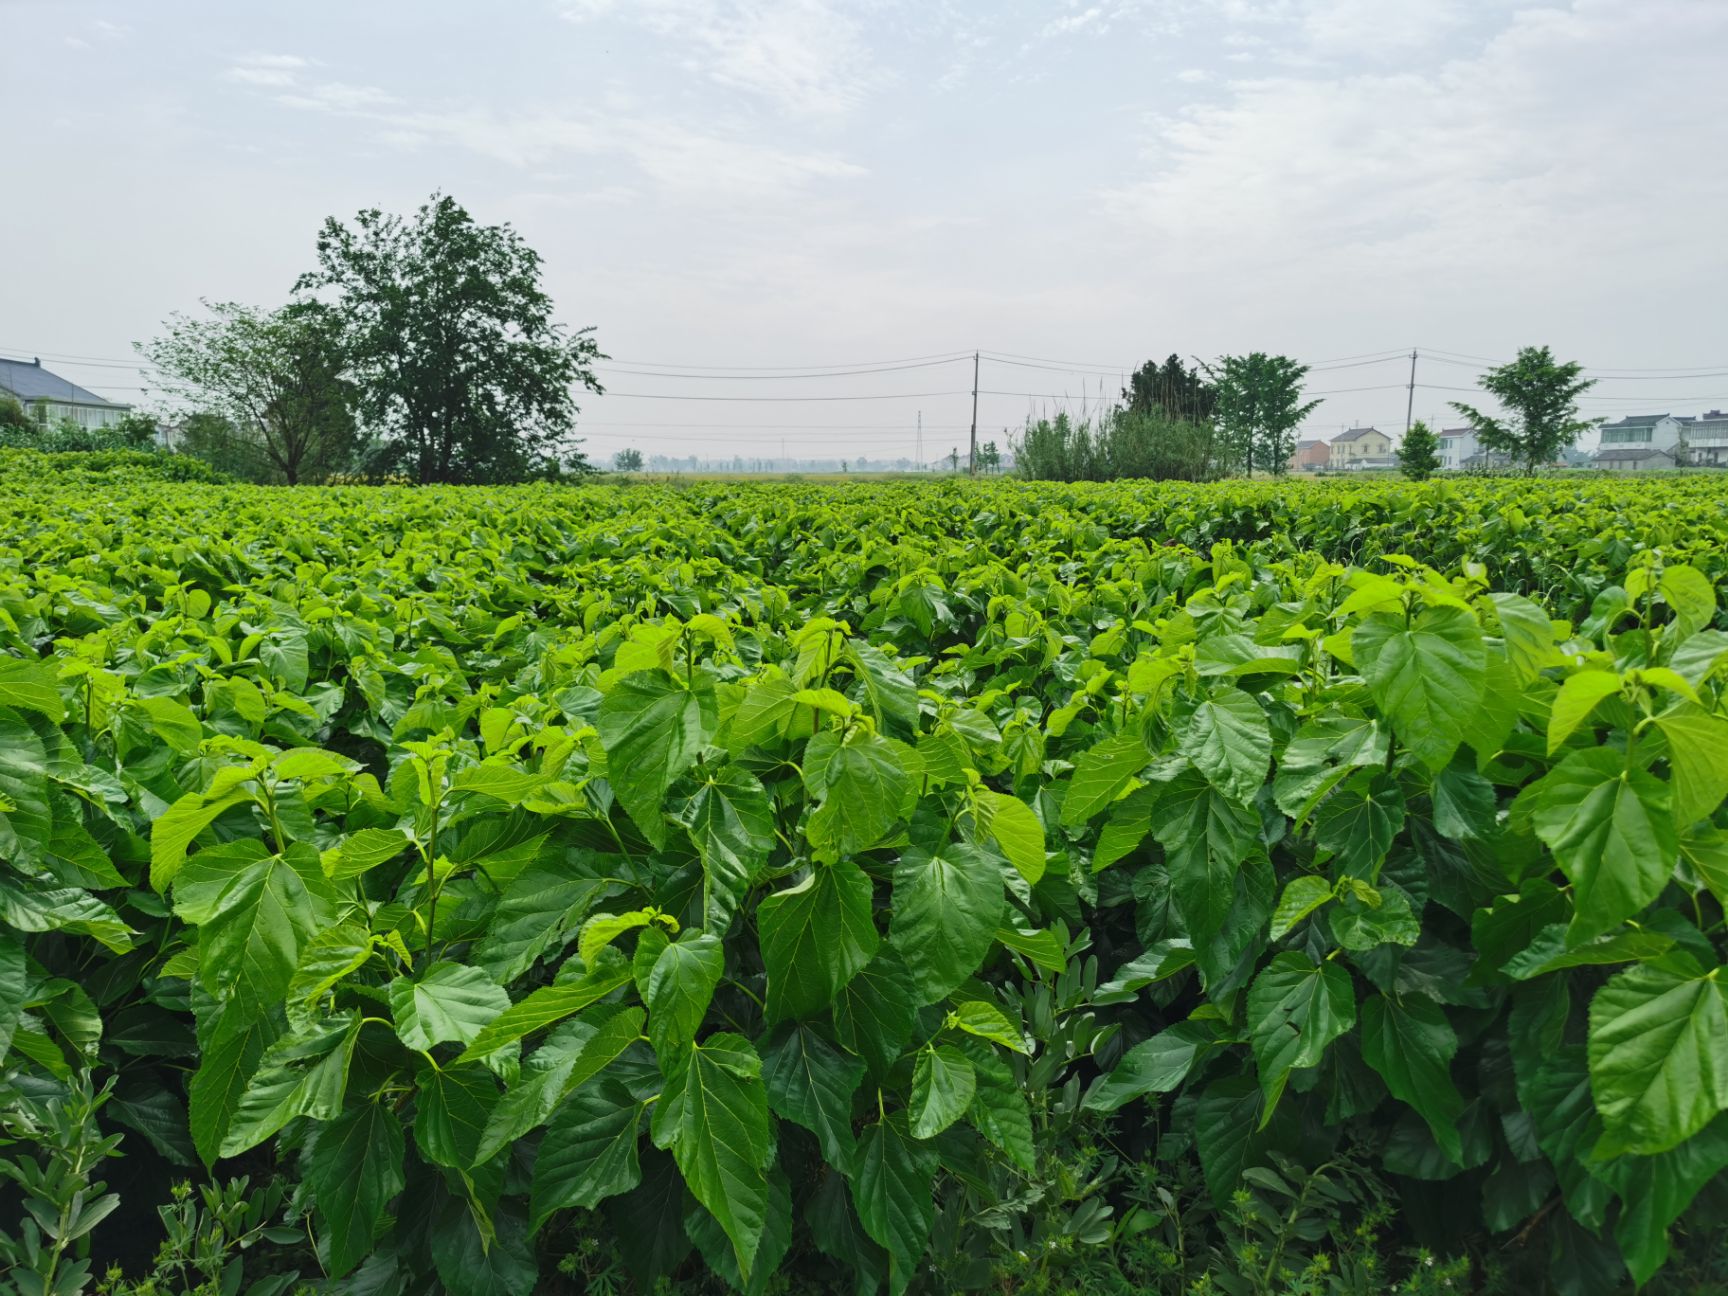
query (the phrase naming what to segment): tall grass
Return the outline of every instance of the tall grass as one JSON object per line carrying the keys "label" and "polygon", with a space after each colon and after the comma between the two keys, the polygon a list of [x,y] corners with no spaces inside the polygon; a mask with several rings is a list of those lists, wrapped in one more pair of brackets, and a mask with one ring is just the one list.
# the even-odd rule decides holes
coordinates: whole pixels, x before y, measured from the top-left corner
{"label": "tall grass", "polygon": [[1220,462],[1221,448],[1211,425],[1170,418],[1161,413],[1115,408],[1076,420],[1065,412],[1050,418],[1029,419],[1014,451],[1018,473],[1027,478],[1058,481],[1102,481],[1126,478],[1142,478],[1199,481],[1219,476],[1227,465]]}

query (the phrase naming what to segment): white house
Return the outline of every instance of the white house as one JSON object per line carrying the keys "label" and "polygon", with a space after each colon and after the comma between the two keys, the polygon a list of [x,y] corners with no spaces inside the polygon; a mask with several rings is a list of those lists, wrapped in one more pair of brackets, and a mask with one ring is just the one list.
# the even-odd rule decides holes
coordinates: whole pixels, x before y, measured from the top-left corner
{"label": "white house", "polygon": [[28,362],[0,358],[0,392],[12,393],[33,417],[43,422],[54,422],[64,418],[84,428],[103,428],[116,425],[133,407],[109,401],[43,368],[38,358]]}
{"label": "white house", "polygon": [[1476,430],[1472,427],[1442,428],[1438,434],[1440,468],[1444,471],[1460,471],[1465,465],[1465,461],[1480,452],[1481,448]]}
{"label": "white house", "polygon": [[1678,420],[1683,424],[1683,437],[1688,453],[1688,462],[1695,465],[1728,466],[1728,412],[1713,410],[1696,417]]}
{"label": "white house", "polygon": [[[1686,428],[1684,422],[1667,413],[1647,415],[1630,415],[1611,423],[1602,424],[1600,430],[1600,447],[1593,461],[1594,466],[1625,470],[1626,464],[1635,461],[1621,452],[1636,450],[1659,451],[1674,463],[1683,460],[1686,448]],[[1659,466],[1653,463],[1644,466]]]}

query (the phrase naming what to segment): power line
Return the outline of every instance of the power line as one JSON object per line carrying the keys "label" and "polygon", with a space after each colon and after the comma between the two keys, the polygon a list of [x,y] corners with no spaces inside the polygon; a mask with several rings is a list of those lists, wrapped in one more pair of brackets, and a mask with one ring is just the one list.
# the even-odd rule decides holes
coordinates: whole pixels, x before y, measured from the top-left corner
{"label": "power line", "polygon": [[607,391],[603,396],[631,399],[714,402],[823,402],[928,398],[970,395],[968,390],[961,391],[886,393],[806,396],[727,396],[708,394],[685,395],[666,393],[644,393]]}
{"label": "power line", "polygon": [[966,357],[854,369],[835,369],[804,373],[747,373],[725,372],[665,371],[642,368],[628,368],[607,364],[597,364],[595,368],[611,373],[619,373],[658,378],[727,380],[736,381],[800,381],[830,377],[843,377],[920,369],[953,363]]}

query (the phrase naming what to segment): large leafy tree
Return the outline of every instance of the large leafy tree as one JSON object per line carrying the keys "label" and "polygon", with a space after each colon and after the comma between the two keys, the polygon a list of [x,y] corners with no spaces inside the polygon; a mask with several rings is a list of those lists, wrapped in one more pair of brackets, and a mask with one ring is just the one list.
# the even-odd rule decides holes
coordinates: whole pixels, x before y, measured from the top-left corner
{"label": "large leafy tree", "polygon": [[1158,413],[1169,419],[1204,423],[1213,417],[1217,403],[1217,388],[1201,367],[1187,368],[1177,354],[1170,354],[1161,366],[1156,360],[1149,360],[1131,375],[1128,387],[1123,389],[1122,398],[1128,410],[1134,413]]}
{"label": "large leafy tree", "polygon": [[1521,348],[1514,362],[1488,370],[1479,381],[1481,387],[1498,401],[1504,412],[1500,417],[1491,416],[1467,404],[1454,402],[1452,407],[1473,422],[1481,444],[1490,452],[1501,453],[1532,475],[1538,466],[1550,463],[1595,423],[1578,415],[1577,399],[1594,385],[1594,380],[1582,378],[1582,366],[1575,362],[1559,363],[1546,346]]}
{"label": "large leafy tree", "polygon": [[437,193],[410,218],[364,210],[349,224],[328,218],[317,240],[318,269],[301,277],[296,290],[329,315],[358,386],[360,416],[383,438],[394,461],[422,482],[514,481],[555,462],[580,472],[590,468],[572,436],[578,411],[573,388],[602,392],[592,366],[601,356],[591,329],[569,330],[552,319],[552,300],[542,286],[541,257],[508,225],[480,225],[455,199]]}
{"label": "large leafy tree", "polygon": [[170,398],[227,420],[258,447],[274,477],[291,485],[349,466],[355,449],[354,388],[345,378],[330,322],[321,312],[302,303],[268,311],[234,302],[206,303],[207,316],[172,315],[166,333],[137,347],[159,373],[158,383]]}
{"label": "large leafy tree", "polygon": [[614,465],[617,471],[624,472],[640,472],[643,467],[643,457],[641,451],[634,448],[617,451],[614,456]]}
{"label": "large leafy tree", "polygon": [[1439,468],[1439,439],[1424,421],[1417,420],[1410,428],[1398,449],[1397,454],[1401,470],[1412,480],[1426,480]]}
{"label": "large leafy tree", "polygon": [[1216,420],[1222,439],[1250,475],[1257,463],[1282,476],[1295,449],[1296,429],[1322,402],[1318,399],[1304,403],[1300,397],[1308,367],[1286,356],[1256,352],[1245,355],[1222,357],[1214,373],[1217,389]]}

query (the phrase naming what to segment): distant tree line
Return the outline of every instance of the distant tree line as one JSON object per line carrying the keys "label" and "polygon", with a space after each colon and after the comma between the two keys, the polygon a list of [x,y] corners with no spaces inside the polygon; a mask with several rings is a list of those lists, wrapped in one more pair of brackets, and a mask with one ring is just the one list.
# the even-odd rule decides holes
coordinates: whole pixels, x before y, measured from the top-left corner
{"label": "distant tree line", "polygon": [[[1187,365],[1174,353],[1163,362],[1149,361],[1133,374],[1118,403],[1077,419],[1065,414],[1028,421],[1016,448],[1016,465],[1023,476],[1054,480],[1105,480],[1128,477],[1201,480],[1260,471],[1283,476],[1295,452],[1297,430],[1322,402],[1302,399],[1308,367],[1288,357],[1257,352]],[[1580,416],[1576,402],[1593,386],[1578,364],[1558,362],[1547,347],[1525,347],[1510,363],[1487,370],[1479,381],[1504,411],[1495,416],[1463,402],[1451,406],[1470,421],[1485,452],[1530,474],[1551,463],[1595,423]],[[1440,467],[1438,436],[1422,422],[1412,424],[1397,452],[1399,467],[1412,480],[1425,480]]]}
{"label": "distant tree line", "polygon": [[1134,477],[1200,481],[1259,469],[1283,475],[1295,447],[1296,430],[1321,402],[1301,400],[1307,367],[1287,357],[1256,352],[1188,366],[1174,353],[1161,363],[1150,360],[1131,376],[1120,402],[1078,419],[1065,414],[1028,421],[1014,452],[1022,476],[1053,480],[1105,480]]}
{"label": "distant tree line", "polygon": [[229,302],[208,303],[200,316],[173,315],[160,336],[139,346],[178,414],[176,448],[245,479],[293,484],[353,473],[402,474],[417,482],[503,482],[592,470],[575,436],[577,389],[602,392],[593,367],[602,356],[591,328],[571,330],[555,321],[538,254],[508,225],[481,225],[451,197],[437,193],[410,218],[366,209],[350,223],[327,219],[316,240],[316,266],[298,278],[285,305],[267,309]]}

